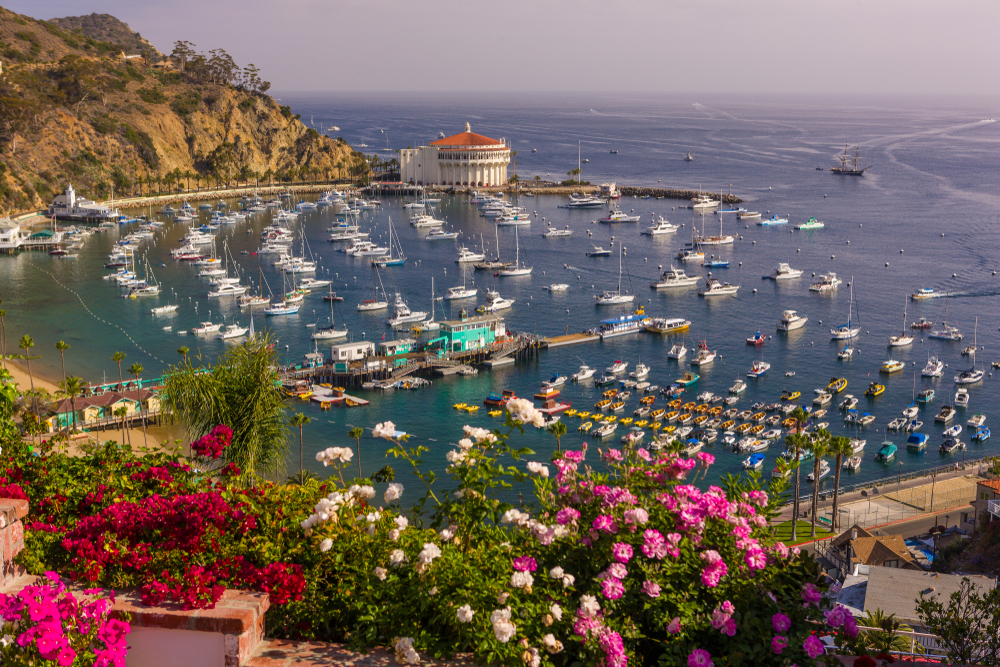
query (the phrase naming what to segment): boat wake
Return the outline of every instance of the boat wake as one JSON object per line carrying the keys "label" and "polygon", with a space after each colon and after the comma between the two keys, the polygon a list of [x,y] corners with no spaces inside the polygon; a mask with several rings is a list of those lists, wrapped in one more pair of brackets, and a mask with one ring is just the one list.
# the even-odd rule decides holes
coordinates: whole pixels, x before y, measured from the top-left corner
{"label": "boat wake", "polygon": [[960,291],[939,292],[925,298],[937,299],[935,298],[964,298],[987,297],[991,297],[1000,296],[1000,290],[984,291]]}

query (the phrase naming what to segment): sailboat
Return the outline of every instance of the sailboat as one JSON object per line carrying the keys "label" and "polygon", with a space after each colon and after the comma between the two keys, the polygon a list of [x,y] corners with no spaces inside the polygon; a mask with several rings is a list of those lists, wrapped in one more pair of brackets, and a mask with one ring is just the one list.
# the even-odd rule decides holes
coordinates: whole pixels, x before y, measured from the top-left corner
{"label": "sailboat", "polygon": [[910,345],[914,342],[914,336],[908,333],[908,329],[906,325],[906,305],[908,301],[904,296],[904,309],[902,331],[900,335],[896,336],[890,336],[888,340],[889,347],[898,347]]}
{"label": "sailboat", "polygon": [[[371,260],[372,265],[384,267],[389,266],[404,266],[407,259],[403,253],[400,245],[398,235],[394,233],[394,227],[390,216],[389,223],[388,255],[376,257]],[[394,257],[394,248],[396,252]]]}
{"label": "sailboat", "polygon": [[509,265],[499,270],[497,275],[501,277],[512,277],[530,275],[533,268],[520,261],[519,256],[519,237],[517,227],[515,227],[516,251],[516,257],[513,265]]}
{"label": "sailboat", "polygon": [[365,300],[357,305],[357,311],[373,311],[387,309],[389,305],[385,295],[384,284],[382,287],[383,299],[379,301],[378,294],[378,288],[381,283],[381,279],[376,265],[373,270],[373,291],[374,289],[373,299]]}
{"label": "sailboat", "polygon": [[[736,236],[732,235],[723,235],[723,216],[720,215],[720,231],[718,236],[704,236],[704,216],[702,220],[702,234],[693,238],[694,245],[707,246],[734,244]],[[720,201],[722,196],[720,193]]]}
{"label": "sailboat", "polygon": [[335,325],[333,308],[334,304],[332,300],[330,303],[330,322],[329,326],[316,329],[310,337],[314,340],[329,340],[343,338],[348,335],[347,328],[338,330]]}
{"label": "sailboat", "polygon": [[622,293],[621,284],[624,246],[619,244],[619,267],[618,286],[617,290],[606,290],[600,295],[595,295],[596,305],[615,305],[634,302],[635,294]]}
{"label": "sailboat", "polygon": [[948,308],[948,302],[946,298],[945,302],[946,308],[945,318],[942,322],[942,329],[932,330],[928,335],[929,338],[953,341],[960,342],[964,337],[963,333],[956,327],[947,324]]}
{"label": "sailboat", "polygon": [[423,322],[417,323],[413,328],[414,332],[420,333],[440,330],[440,323],[435,321],[435,303],[436,301],[434,285],[434,279],[432,276],[431,281],[431,306],[432,306],[430,318]]}
{"label": "sailboat", "polygon": [[972,384],[981,381],[984,376],[984,371],[976,368],[976,362],[975,357],[977,345],[978,323],[978,318],[977,316],[974,331],[974,345],[970,355],[972,358],[973,365],[971,369],[960,372],[955,378],[956,384]]}
{"label": "sailboat", "polygon": [[851,339],[857,337],[860,332],[860,326],[855,326],[852,319],[852,315],[854,306],[853,295],[853,277],[852,275],[849,303],[849,315],[848,322],[830,330],[832,339],[839,340]]}
{"label": "sailboat", "polygon": [[[477,270],[494,270],[507,268],[511,266],[509,262],[505,262],[500,259],[500,249],[498,233],[498,227],[495,226],[496,244],[497,251],[494,259],[482,261],[474,263],[474,268]],[[515,233],[517,233],[517,229],[515,227]]]}
{"label": "sailboat", "polygon": [[454,300],[474,298],[478,295],[478,289],[476,288],[468,289],[466,283],[466,274],[463,269],[463,284],[460,286],[456,286],[449,288],[444,296],[444,300]]}

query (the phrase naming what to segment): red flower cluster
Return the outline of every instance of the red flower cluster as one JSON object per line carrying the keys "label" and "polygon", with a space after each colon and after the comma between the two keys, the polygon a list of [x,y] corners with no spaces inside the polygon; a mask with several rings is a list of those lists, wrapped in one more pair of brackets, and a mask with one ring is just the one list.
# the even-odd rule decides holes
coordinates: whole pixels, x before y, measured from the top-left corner
{"label": "red flower cluster", "polygon": [[191,445],[191,449],[197,456],[207,459],[216,459],[220,458],[224,450],[231,442],[233,432],[229,427],[221,424],[213,428],[211,432],[195,441]]}
{"label": "red flower cluster", "polygon": [[28,497],[20,485],[11,483],[10,484],[4,483],[0,483],[0,498],[17,499],[28,500]]}
{"label": "red flower cluster", "polygon": [[166,467],[156,466],[152,466],[144,470],[137,472],[131,475],[130,480],[142,482],[158,482],[168,486],[174,481],[174,477]]}

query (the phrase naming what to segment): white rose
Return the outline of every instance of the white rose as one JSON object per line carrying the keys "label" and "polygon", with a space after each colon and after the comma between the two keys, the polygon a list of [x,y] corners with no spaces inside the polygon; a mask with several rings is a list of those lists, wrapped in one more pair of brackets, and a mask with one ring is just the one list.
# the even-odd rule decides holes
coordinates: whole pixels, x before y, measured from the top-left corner
{"label": "white rose", "polygon": [[550,607],[550,612],[557,621],[562,619],[563,612],[561,608],[557,603],[553,603]]}
{"label": "white rose", "polygon": [[375,495],[375,491],[374,487],[367,485],[360,487],[356,495],[359,497],[367,500],[373,498]]}
{"label": "white rose", "polygon": [[531,586],[533,583],[533,578],[531,574],[527,572],[514,572],[511,577],[511,586],[515,588],[525,588]]}
{"label": "white rose", "polygon": [[451,540],[454,536],[455,531],[450,526],[439,531],[439,535],[442,541],[447,542]]}
{"label": "white rose", "polygon": [[398,500],[401,496],[404,489],[403,485],[398,483],[390,483],[387,488],[384,494],[384,502],[389,503]]}
{"label": "white rose", "polygon": [[325,553],[329,551],[332,547],[333,543],[332,539],[326,538],[321,541],[319,547],[320,551]]}
{"label": "white rose", "polygon": [[394,521],[399,531],[401,532],[407,528],[409,524],[407,517],[395,517]]}
{"label": "white rose", "polygon": [[583,611],[584,615],[588,617],[594,617],[599,610],[600,612],[600,606],[597,600],[594,596],[586,595],[582,595],[580,601],[580,610]]}
{"label": "white rose", "polygon": [[382,581],[386,580],[387,573],[387,569],[380,567],[376,567],[373,572],[376,577]]}
{"label": "white rose", "polygon": [[575,581],[575,577],[567,573],[562,579],[563,588],[567,588],[573,585]]}
{"label": "white rose", "polygon": [[425,564],[430,564],[435,559],[441,556],[441,549],[435,543],[425,543],[422,550],[418,555],[418,562]]}
{"label": "white rose", "polygon": [[467,438],[459,439],[458,446],[463,450],[468,450],[472,448],[473,444],[472,440]]}
{"label": "white rose", "polygon": [[373,437],[390,438],[394,437],[395,431],[395,425],[389,421],[378,424],[373,428]]}
{"label": "white rose", "polygon": [[555,654],[559,653],[563,650],[563,646],[561,642],[555,638],[553,634],[547,634],[541,639],[546,650],[551,654]]}
{"label": "white rose", "polygon": [[397,529],[391,529],[388,533],[388,538],[392,541],[397,541],[400,536],[400,531]]}
{"label": "white rose", "polygon": [[563,577],[564,573],[563,567],[556,566],[549,571],[549,576],[553,579],[559,580]]}
{"label": "white rose", "polygon": [[390,564],[395,567],[400,566],[406,559],[405,553],[401,550],[397,549],[390,553]]}
{"label": "white rose", "polygon": [[459,622],[466,623],[470,622],[473,618],[475,613],[468,604],[466,604],[458,608],[457,613],[457,617]]}

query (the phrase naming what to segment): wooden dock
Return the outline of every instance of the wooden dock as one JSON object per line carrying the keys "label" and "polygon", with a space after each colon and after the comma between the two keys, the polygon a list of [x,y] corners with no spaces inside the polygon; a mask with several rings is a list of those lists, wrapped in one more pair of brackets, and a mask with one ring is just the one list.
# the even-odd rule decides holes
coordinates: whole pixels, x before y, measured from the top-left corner
{"label": "wooden dock", "polygon": [[546,340],[544,344],[546,348],[553,348],[583,343],[600,340],[600,336],[595,334],[584,333],[571,334],[553,337]]}

